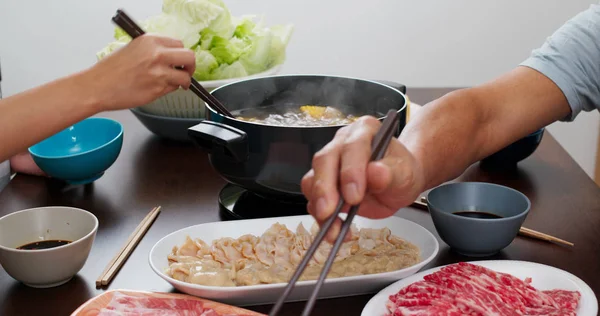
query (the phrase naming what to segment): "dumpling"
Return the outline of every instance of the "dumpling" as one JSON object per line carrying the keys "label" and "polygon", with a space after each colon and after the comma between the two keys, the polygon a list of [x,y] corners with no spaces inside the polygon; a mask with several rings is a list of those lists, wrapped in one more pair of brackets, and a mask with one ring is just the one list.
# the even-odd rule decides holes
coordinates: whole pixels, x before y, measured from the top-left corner
{"label": "dumpling", "polygon": [[276,237],[274,253],[273,260],[274,258],[274,264],[281,267],[290,269],[293,268],[291,257],[291,251],[295,243],[295,237],[294,233],[286,229],[285,231],[279,231],[282,233]]}
{"label": "dumpling", "polygon": [[281,224],[277,223],[273,225],[260,237],[255,249],[256,256],[259,261],[269,266],[275,264],[276,256],[278,261],[285,260],[289,261],[289,252],[291,245],[287,246],[289,243],[289,239],[293,238],[294,233]]}
{"label": "dumpling", "polygon": [[179,256],[196,256],[198,252],[200,249],[196,243],[188,236],[186,236],[186,240],[185,241],[181,246],[182,247],[176,247],[178,246],[173,247],[172,254]]}
{"label": "dumpling", "polygon": [[390,244],[388,239],[391,234],[390,228],[374,229],[368,228],[364,228],[360,230],[360,236],[358,241],[360,248],[368,250],[374,249],[376,247],[383,244]]}
{"label": "dumpling", "polygon": [[254,251],[255,246],[258,242],[259,238],[253,235],[249,234],[242,236],[238,238],[236,246],[236,250],[241,253],[242,256],[248,259],[251,259],[256,260],[256,255]]}
{"label": "dumpling", "polygon": [[312,242],[312,238],[310,233],[305,229],[301,222],[296,229],[296,235],[294,240],[294,244],[290,251],[290,260],[293,265],[298,265],[302,260],[306,252],[310,246]]}
{"label": "dumpling", "polygon": [[197,247],[198,247],[197,256],[199,257],[203,257],[211,254],[211,250],[209,245],[202,240],[198,238],[197,238],[193,240]]}
{"label": "dumpling", "polygon": [[190,268],[187,282],[195,284],[200,284],[210,286],[236,286],[234,281],[235,277],[235,271],[231,269],[224,269],[218,262],[211,260],[202,260]]}
{"label": "dumpling", "polygon": [[237,240],[232,238],[226,237],[213,241],[211,253],[215,260],[225,264],[228,266],[234,265],[235,261],[242,258],[242,253],[235,248],[239,248]]}

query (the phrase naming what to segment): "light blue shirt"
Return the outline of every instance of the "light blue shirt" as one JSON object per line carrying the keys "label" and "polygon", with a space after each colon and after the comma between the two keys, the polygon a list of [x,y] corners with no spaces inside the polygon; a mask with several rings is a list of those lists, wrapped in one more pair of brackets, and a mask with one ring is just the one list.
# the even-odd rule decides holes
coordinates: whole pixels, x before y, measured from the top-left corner
{"label": "light blue shirt", "polygon": [[582,111],[600,110],[600,5],[594,4],[588,9],[573,17],[546,40],[542,47],[533,51],[530,57],[520,64],[536,70],[548,77],[562,90],[567,99],[572,111],[571,115],[562,121],[572,121]]}

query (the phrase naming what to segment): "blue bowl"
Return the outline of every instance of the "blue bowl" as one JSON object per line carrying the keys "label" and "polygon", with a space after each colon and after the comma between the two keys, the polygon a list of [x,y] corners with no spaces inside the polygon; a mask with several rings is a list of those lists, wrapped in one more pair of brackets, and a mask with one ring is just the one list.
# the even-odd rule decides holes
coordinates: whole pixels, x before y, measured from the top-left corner
{"label": "blue bowl", "polygon": [[493,154],[481,160],[482,166],[488,168],[506,168],[515,167],[518,163],[531,155],[538,147],[542,140],[545,128],[539,130],[517,141]]}
{"label": "blue bowl", "polygon": [[81,121],[29,148],[29,151],[39,168],[52,177],[63,180],[71,184],[87,184],[99,179],[110,166],[115,162],[121,151],[123,139],[123,128],[120,123],[111,119],[92,117]]}

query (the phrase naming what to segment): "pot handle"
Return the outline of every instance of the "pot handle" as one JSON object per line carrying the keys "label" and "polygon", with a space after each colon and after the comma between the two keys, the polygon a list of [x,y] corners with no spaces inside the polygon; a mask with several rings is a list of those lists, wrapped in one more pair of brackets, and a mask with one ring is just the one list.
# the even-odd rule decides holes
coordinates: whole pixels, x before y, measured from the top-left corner
{"label": "pot handle", "polygon": [[204,120],[198,124],[189,128],[188,133],[196,145],[206,150],[211,154],[227,156],[238,162],[243,162],[247,160],[249,151],[248,148],[247,134],[243,131],[225,124]]}
{"label": "pot handle", "polygon": [[387,85],[398,90],[404,94],[406,94],[406,89],[407,91],[406,85],[390,81],[384,80],[375,80],[376,82]]}

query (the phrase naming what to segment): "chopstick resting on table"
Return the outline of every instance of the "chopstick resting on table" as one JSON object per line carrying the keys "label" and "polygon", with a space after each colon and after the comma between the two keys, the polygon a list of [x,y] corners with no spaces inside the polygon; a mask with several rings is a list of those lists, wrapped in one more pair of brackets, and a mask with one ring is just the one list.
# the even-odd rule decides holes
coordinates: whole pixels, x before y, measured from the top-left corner
{"label": "chopstick resting on table", "polygon": [[152,209],[139,224],[129,237],[127,241],[109,263],[96,281],[96,286],[99,287],[108,285],[125,262],[154,221],[160,212],[161,207],[159,206]]}
{"label": "chopstick resting on table", "polygon": [[[295,272],[284,291],[272,309],[269,315],[272,316],[277,315],[285,300],[289,295],[303,272],[327,233],[345,205],[345,200],[341,196],[334,213],[326,220],[298,266]],[[353,205],[348,212],[346,218],[343,222],[340,232],[336,239],[310,297],[302,314],[304,316],[309,315],[316,301],[319,290],[324,282],[342,243],[350,228],[353,219],[358,211],[359,205]],[[384,155],[390,142],[398,128],[398,115],[396,111],[390,109],[381,127],[373,139],[371,150],[371,161],[375,161],[381,159]]]}
{"label": "chopstick resting on table", "polygon": [[[520,235],[540,240],[546,241],[553,242],[573,247],[575,245],[572,243],[564,240],[550,235],[533,230],[525,227],[521,227],[519,231]],[[421,197],[421,199],[415,201],[410,205],[413,207],[428,210],[427,201],[427,197]]]}
{"label": "chopstick resting on table", "polygon": [[521,227],[519,233],[520,235],[545,241],[553,242],[573,247],[575,245],[572,243],[567,241],[550,235],[533,230],[525,227]]}
{"label": "chopstick resting on table", "polygon": [[[192,76],[191,81],[190,90],[193,92],[217,111],[224,116],[233,117],[233,116],[225,107],[222,103],[211,94],[197,81]],[[119,9],[112,19],[112,21],[116,24],[134,39],[146,33],[145,31],[130,18],[123,10]],[[175,67],[181,69],[183,67]]]}

